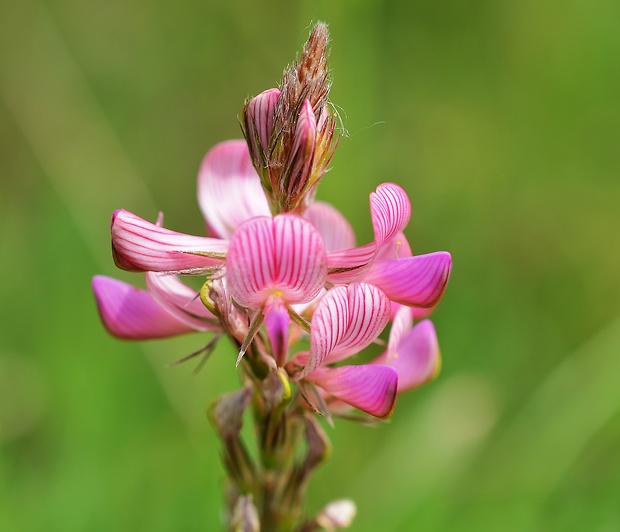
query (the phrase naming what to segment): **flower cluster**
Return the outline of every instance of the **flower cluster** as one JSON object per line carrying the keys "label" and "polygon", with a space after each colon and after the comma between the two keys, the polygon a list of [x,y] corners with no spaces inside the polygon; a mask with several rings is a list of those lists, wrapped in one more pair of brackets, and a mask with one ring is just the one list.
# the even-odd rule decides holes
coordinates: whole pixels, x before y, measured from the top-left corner
{"label": "flower cluster", "polygon": [[[265,404],[286,404],[290,412],[314,410],[325,415],[346,414],[353,408],[380,419],[391,415],[397,394],[425,383],[438,372],[440,357],[434,326],[424,318],[438,302],[445,289],[451,269],[451,257],[446,251],[414,256],[403,232],[409,221],[412,207],[405,191],[395,183],[383,183],[370,196],[370,212],[375,240],[356,247],[354,230],[334,206],[314,199],[316,186],[325,173],[337,143],[336,118],[328,102],[329,87],[326,63],[327,29],[320,23],[313,31],[300,59],[285,71],[282,86],[265,91],[245,103],[240,117],[245,140],[224,141],[207,152],[198,175],[198,201],[206,222],[208,237],[181,234],[163,227],[162,218],[153,224],[123,209],[114,213],[111,226],[113,257],[118,268],[146,273],[146,291],[102,275],[94,278],[93,287],[102,320],[109,332],[123,339],[163,338],[192,331],[204,331],[229,337],[238,349],[238,361],[248,382],[261,389]],[[391,321],[385,352],[367,364],[348,363],[352,357],[374,343]],[[182,275],[202,276],[207,280],[199,292],[180,281]],[[237,485],[251,484],[253,468]],[[246,394],[234,397],[235,404],[247,405]],[[279,399],[271,402],[274,383],[278,381]]]}

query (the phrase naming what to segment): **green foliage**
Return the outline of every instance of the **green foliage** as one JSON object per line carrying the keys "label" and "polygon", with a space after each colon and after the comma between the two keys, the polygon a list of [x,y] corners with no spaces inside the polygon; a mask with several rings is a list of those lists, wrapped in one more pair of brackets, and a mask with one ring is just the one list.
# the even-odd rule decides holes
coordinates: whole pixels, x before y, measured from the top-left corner
{"label": "green foliage", "polygon": [[350,138],[343,139],[318,195],[336,204],[359,229],[361,244],[371,238],[367,195],[381,181],[397,181],[409,192],[414,210],[409,238],[416,253],[444,249],[453,252],[454,272],[445,297],[434,316],[443,352],[443,373],[436,382],[400,399],[391,423],[372,428],[340,421],[330,431],[334,456],[317,474],[310,491],[313,511],[334,498],[353,497],[360,507],[354,530],[612,530],[620,520],[617,494],[620,489],[620,380],[619,263],[620,152],[617,147],[620,100],[618,3],[605,0],[494,2],[363,1],[103,2],[12,0],[3,4],[0,25],[0,213],[2,325],[0,335],[0,530],[206,530],[220,522],[222,473],[216,441],[206,420],[205,408],[217,395],[236,386],[235,353],[223,342],[196,378],[188,364],[166,370],[165,365],[206,343],[197,335],[156,343],[123,343],[108,337],[99,322],[89,285],[92,274],[107,273],[140,284],[141,278],[115,271],[109,250],[109,216],[121,206],[152,220],[164,209],[167,227],[199,235],[204,227],[195,199],[195,176],[202,156],[216,141],[242,137],[236,118],[246,97],[273,85],[307,36],[310,20],[327,20],[332,34],[333,101],[338,105]]}

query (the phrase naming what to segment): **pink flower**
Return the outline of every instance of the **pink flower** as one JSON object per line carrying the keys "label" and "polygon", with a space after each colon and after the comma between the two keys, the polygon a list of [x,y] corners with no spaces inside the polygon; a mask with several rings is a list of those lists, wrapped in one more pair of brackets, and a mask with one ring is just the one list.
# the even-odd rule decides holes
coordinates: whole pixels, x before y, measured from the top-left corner
{"label": "pink flower", "polygon": [[390,302],[386,295],[377,287],[364,283],[354,283],[348,286],[341,286],[330,289],[320,301],[312,318],[310,337],[310,351],[299,355],[291,364],[292,368],[299,363],[303,364],[303,368],[297,376],[298,380],[304,379],[320,387],[330,396],[377,417],[386,417],[391,414],[396,397],[398,376],[394,369],[385,365],[371,364],[342,366],[334,368],[328,366],[343,360],[361,351],[375,340],[388,323],[390,315]]}
{"label": "pink flower", "polygon": [[431,380],[438,374],[441,364],[441,357],[435,329],[430,320],[423,320],[413,326],[411,310],[405,307],[400,307],[395,316],[390,333],[387,350],[372,363],[387,365],[395,369],[398,375],[398,393],[418,387]]}
{"label": "pink flower", "polygon": [[402,233],[409,221],[411,212],[409,198],[401,187],[393,183],[383,183],[370,196],[371,215],[375,237],[375,241],[360,247],[330,252],[328,256],[329,275],[328,280],[335,284],[363,281],[379,286],[392,301],[409,306],[426,308],[434,306],[445,291],[451,268],[451,258],[448,252],[439,252],[416,256],[411,256],[410,249]]}

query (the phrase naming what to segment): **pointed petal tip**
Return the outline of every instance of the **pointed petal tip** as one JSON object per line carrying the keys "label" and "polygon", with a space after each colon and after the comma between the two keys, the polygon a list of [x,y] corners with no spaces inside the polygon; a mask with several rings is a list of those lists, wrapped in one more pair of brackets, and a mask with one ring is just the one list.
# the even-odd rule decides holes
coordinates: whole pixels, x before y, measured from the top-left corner
{"label": "pointed petal tip", "polygon": [[130,340],[144,340],[169,337],[193,331],[195,330],[175,318],[157,304],[149,293],[141,289],[113,278],[101,275],[93,276],[91,283],[98,311],[104,326],[111,335],[121,339]]}

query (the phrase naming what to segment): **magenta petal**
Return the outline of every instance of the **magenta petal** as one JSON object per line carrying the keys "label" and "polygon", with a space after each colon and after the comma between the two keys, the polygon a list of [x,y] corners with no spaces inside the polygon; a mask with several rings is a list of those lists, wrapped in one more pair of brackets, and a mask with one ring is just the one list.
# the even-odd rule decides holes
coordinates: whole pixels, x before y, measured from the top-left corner
{"label": "magenta petal", "polygon": [[176,318],[196,330],[205,331],[215,331],[221,328],[216,317],[208,311],[201,301],[197,292],[184,284],[175,275],[155,272],[146,272],[146,279],[147,289],[157,303]]}
{"label": "magenta petal", "polygon": [[309,358],[300,378],[310,374],[324,363],[334,363],[362,350],[375,340],[386,325],[390,316],[390,303],[386,295],[379,288],[363,283],[355,283],[348,286],[340,286],[330,289],[320,301],[313,315],[311,326],[311,345]]}
{"label": "magenta petal", "polygon": [[328,203],[318,201],[311,204],[304,213],[304,218],[310,222],[319,232],[323,238],[327,252],[352,248],[355,246],[355,234],[350,224],[341,212]]}
{"label": "magenta petal", "polygon": [[253,218],[242,225],[234,234],[231,240],[227,260],[227,278],[231,295],[240,304],[247,307],[262,307],[270,296],[275,295],[288,304],[309,302],[318,295],[325,281],[327,266],[327,262],[324,244],[320,235],[309,222],[298,216],[290,214],[282,214],[273,218],[263,217]]}
{"label": "magenta petal", "polygon": [[104,324],[109,333],[119,338],[141,340],[169,337],[193,331],[194,329],[171,315],[158,305],[149,293],[126,283],[109,277],[99,275],[93,278],[92,285],[99,313]]}
{"label": "magenta petal", "polygon": [[438,252],[399,259],[390,259],[374,263],[364,278],[365,281],[376,285],[383,289],[391,300],[405,305],[417,307],[430,307],[436,304],[442,295],[446,287],[451,269],[451,255],[446,252]]}
{"label": "magenta petal", "polygon": [[288,354],[289,332],[289,325],[291,320],[288,311],[281,301],[277,302],[265,309],[265,324],[267,332],[271,345],[273,354],[277,364],[280,367],[284,366]]}
{"label": "magenta petal", "polygon": [[375,363],[388,365],[396,370],[398,374],[398,393],[402,392],[424,384],[434,377],[440,362],[440,353],[435,328],[430,320],[424,320],[416,325],[402,338],[393,352],[388,352],[377,359]]}
{"label": "magenta petal", "polygon": [[251,162],[246,142],[242,140],[233,140],[220,143],[211,149],[205,157],[201,165],[198,178],[198,199],[201,210],[211,232],[216,236],[226,239],[230,238],[233,231],[245,221],[255,216],[270,215],[269,207],[262,188],[259,177]]}
{"label": "magenta petal", "polygon": [[396,370],[389,366],[368,364],[356,366],[343,366],[335,368],[320,368],[307,378],[314,382],[334,397],[343,401],[367,413],[380,418],[388,417],[392,413],[396,399],[398,378]]}
{"label": "magenta petal", "polygon": [[[118,267],[130,271],[170,271],[184,273],[192,273],[221,266],[229,243],[223,240],[187,235],[168,230],[151,223],[125,210],[118,210],[113,215],[111,227],[113,253],[115,262]],[[200,252],[202,255],[191,254]]]}
{"label": "magenta petal", "polygon": [[375,235],[375,241],[378,248],[391,239],[404,229],[408,223],[411,215],[411,207],[408,196],[401,187],[393,183],[385,183],[378,186],[375,192],[370,194],[370,201],[372,221]]}

